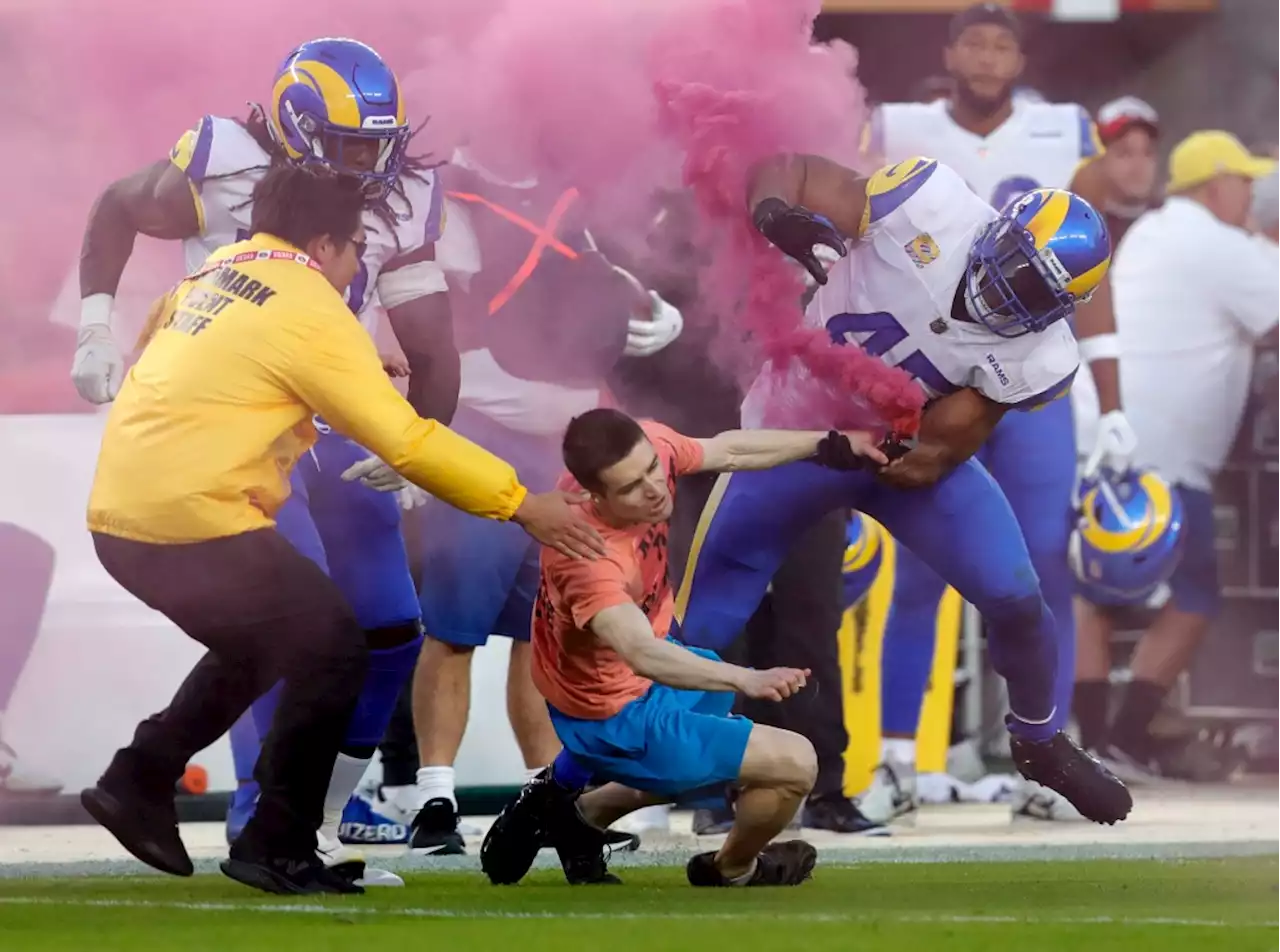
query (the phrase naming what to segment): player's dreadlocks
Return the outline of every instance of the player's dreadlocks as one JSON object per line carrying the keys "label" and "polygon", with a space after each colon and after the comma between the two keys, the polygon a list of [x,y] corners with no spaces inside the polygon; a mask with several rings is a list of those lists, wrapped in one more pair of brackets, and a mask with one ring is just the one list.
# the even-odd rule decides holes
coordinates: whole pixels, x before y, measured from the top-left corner
{"label": "player's dreadlocks", "polygon": [[[389,201],[390,195],[397,195],[405,207],[407,216],[412,218],[413,206],[403,187],[403,178],[410,177],[422,182],[426,172],[446,164],[444,160],[432,161],[430,154],[423,156],[407,156],[403,168],[389,192],[367,206],[387,228],[395,242],[397,254],[402,250],[395,226],[398,215],[392,208]],[[271,169],[288,162],[288,158],[270,133],[262,106],[251,104],[250,114],[241,124],[254,140],[271,157],[267,165],[255,165],[208,177],[210,181],[235,177],[251,172]],[[231,209],[237,211],[246,207],[254,201],[251,197]],[[416,137],[429,120],[425,120],[412,133],[409,141]]]}

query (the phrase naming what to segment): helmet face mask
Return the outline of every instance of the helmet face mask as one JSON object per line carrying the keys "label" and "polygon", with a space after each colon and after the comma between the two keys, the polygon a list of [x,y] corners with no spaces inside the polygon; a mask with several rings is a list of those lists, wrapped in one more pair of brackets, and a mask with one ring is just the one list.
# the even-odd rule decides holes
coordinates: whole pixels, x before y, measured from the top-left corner
{"label": "helmet face mask", "polygon": [[968,315],[998,336],[1009,338],[1042,332],[1057,321],[1073,317],[1076,304],[1088,300],[1110,265],[1110,240],[1103,219],[1085,200],[1065,190],[1036,188],[1009,202],[996,218],[980,231],[970,250],[963,291]]}
{"label": "helmet face mask", "polygon": [[1055,321],[1073,316],[1075,302],[1071,295],[1059,287],[1045,254],[1037,250],[1032,236],[1013,220],[997,218],[978,236],[970,255],[970,264],[966,274],[965,295],[970,314],[995,334],[1006,338],[1041,332]]}
{"label": "helmet face mask", "polygon": [[411,132],[404,117],[404,107],[396,77],[371,48],[349,39],[319,39],[304,44],[290,54],[276,76],[270,109],[265,110],[269,131],[289,160],[299,164],[320,165],[360,179],[370,200],[384,198],[403,170]]}

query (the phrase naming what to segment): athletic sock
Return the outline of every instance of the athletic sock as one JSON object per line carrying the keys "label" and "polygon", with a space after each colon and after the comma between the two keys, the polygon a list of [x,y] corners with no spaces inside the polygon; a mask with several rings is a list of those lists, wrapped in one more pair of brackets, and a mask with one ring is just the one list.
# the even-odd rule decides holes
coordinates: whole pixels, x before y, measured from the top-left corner
{"label": "athletic sock", "polygon": [[1124,752],[1138,759],[1145,759],[1151,755],[1151,742],[1149,728],[1160,708],[1167,691],[1166,687],[1152,681],[1138,679],[1130,682],[1126,687],[1121,706],[1111,730],[1111,741]]}
{"label": "athletic sock", "polygon": [[1073,691],[1072,714],[1079,727],[1081,745],[1087,750],[1098,750],[1107,742],[1108,724],[1108,705],[1110,693],[1109,681],[1102,679],[1076,680]]}
{"label": "athletic sock", "polygon": [[916,743],[915,739],[899,738],[882,738],[882,761],[890,761],[900,764],[914,766],[916,762]]}
{"label": "athletic sock", "polygon": [[333,841],[338,840],[338,830],[343,812],[351,796],[357,788],[369,765],[371,759],[360,759],[340,752],[336,758],[329,785],[325,795],[323,821],[319,832],[326,838]]}
{"label": "athletic sock", "polygon": [[447,799],[457,810],[457,804],[455,794],[455,769],[451,766],[429,766],[419,768],[417,772],[417,786],[423,799],[424,803],[434,799]]}

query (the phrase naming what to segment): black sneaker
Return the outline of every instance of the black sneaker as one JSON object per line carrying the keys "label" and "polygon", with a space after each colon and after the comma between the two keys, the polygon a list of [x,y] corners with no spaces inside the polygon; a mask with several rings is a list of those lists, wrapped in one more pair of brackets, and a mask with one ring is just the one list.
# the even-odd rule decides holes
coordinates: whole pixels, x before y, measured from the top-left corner
{"label": "black sneaker", "polygon": [[274,894],[311,894],[320,893],[343,894],[363,894],[365,890],[341,871],[328,868],[314,856],[303,858],[276,857],[270,858],[239,854],[233,847],[233,855],[220,863],[220,869],[227,877],[255,889]]}
{"label": "black sneaker", "polygon": [[190,877],[195,869],[179,834],[176,810],[172,790],[166,795],[150,794],[122,777],[104,775],[96,786],[82,790],[80,800],[83,807],[95,821],[105,828],[134,856],[151,867],[172,875]]}
{"label": "black sneaker", "polygon": [[541,847],[550,845],[546,829],[546,820],[557,802],[562,802],[571,810],[579,792],[563,788],[553,781],[549,766],[524,785],[515,799],[504,807],[486,834],[480,850],[481,869],[494,885],[508,885],[517,883],[528,873]]}
{"label": "black sneaker", "polygon": [[453,803],[445,798],[433,798],[424,805],[412,823],[412,832],[409,844],[409,851],[416,855],[466,855],[465,843],[459,831],[459,815]]}
{"label": "black sneaker", "polygon": [[[800,839],[769,844],[758,856],[756,868],[750,880],[743,885],[750,887],[767,886],[796,886],[809,879],[816,864],[817,852],[813,846]],[[689,883],[696,887],[727,887],[732,885],[719,871],[714,864],[715,852],[697,854],[687,863],[686,872]]]}
{"label": "black sneaker", "polygon": [[1132,796],[1123,783],[1099,761],[1083,750],[1063,732],[1058,732],[1049,741],[1035,742],[1015,735],[1011,737],[1011,751],[1013,759],[1021,775],[1061,794],[1088,820],[1109,825],[1124,819],[1132,809]]}
{"label": "black sneaker", "polygon": [[618,852],[634,852],[639,850],[641,843],[640,835],[613,829],[607,829],[603,831],[605,844],[610,850]]}
{"label": "black sneaker", "polygon": [[818,829],[845,834],[858,834],[868,836],[887,836],[891,833],[886,825],[871,820],[864,815],[853,801],[839,794],[807,799],[802,811],[804,828]]}

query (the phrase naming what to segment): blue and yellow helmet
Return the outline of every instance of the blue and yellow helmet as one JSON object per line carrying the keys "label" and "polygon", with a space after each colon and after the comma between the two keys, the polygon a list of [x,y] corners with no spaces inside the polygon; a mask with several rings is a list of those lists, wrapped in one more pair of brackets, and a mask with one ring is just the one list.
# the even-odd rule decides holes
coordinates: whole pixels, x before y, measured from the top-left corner
{"label": "blue and yellow helmet", "polygon": [[289,54],[276,75],[269,108],[265,110],[268,128],[289,159],[297,163],[318,164],[361,179],[370,198],[384,197],[402,170],[410,131],[397,78],[372,48],[358,41],[342,38],[324,38],[307,41]]}
{"label": "blue and yellow helmet", "polygon": [[970,315],[1000,337],[1014,337],[1041,332],[1056,321],[1073,316],[1075,304],[1087,300],[1105,275],[1110,263],[1110,240],[1103,217],[1084,199],[1066,190],[1041,188],[1027,192],[1005,206],[997,218],[980,233],[971,250],[964,292],[966,305]]}
{"label": "blue and yellow helmet", "polygon": [[872,519],[860,512],[855,511],[848,525],[843,567],[843,607],[848,610],[864,598],[874,582],[882,564],[884,552],[883,537],[884,529]]}
{"label": "blue and yellow helmet", "polygon": [[1174,488],[1153,471],[1136,469],[1120,474],[1105,468],[1095,477],[1084,480],[1080,486],[1075,528],[1070,539],[1069,561],[1079,584],[1080,595],[1097,605],[1142,604],[1176,569],[1181,557],[1185,533],[1182,501]]}

